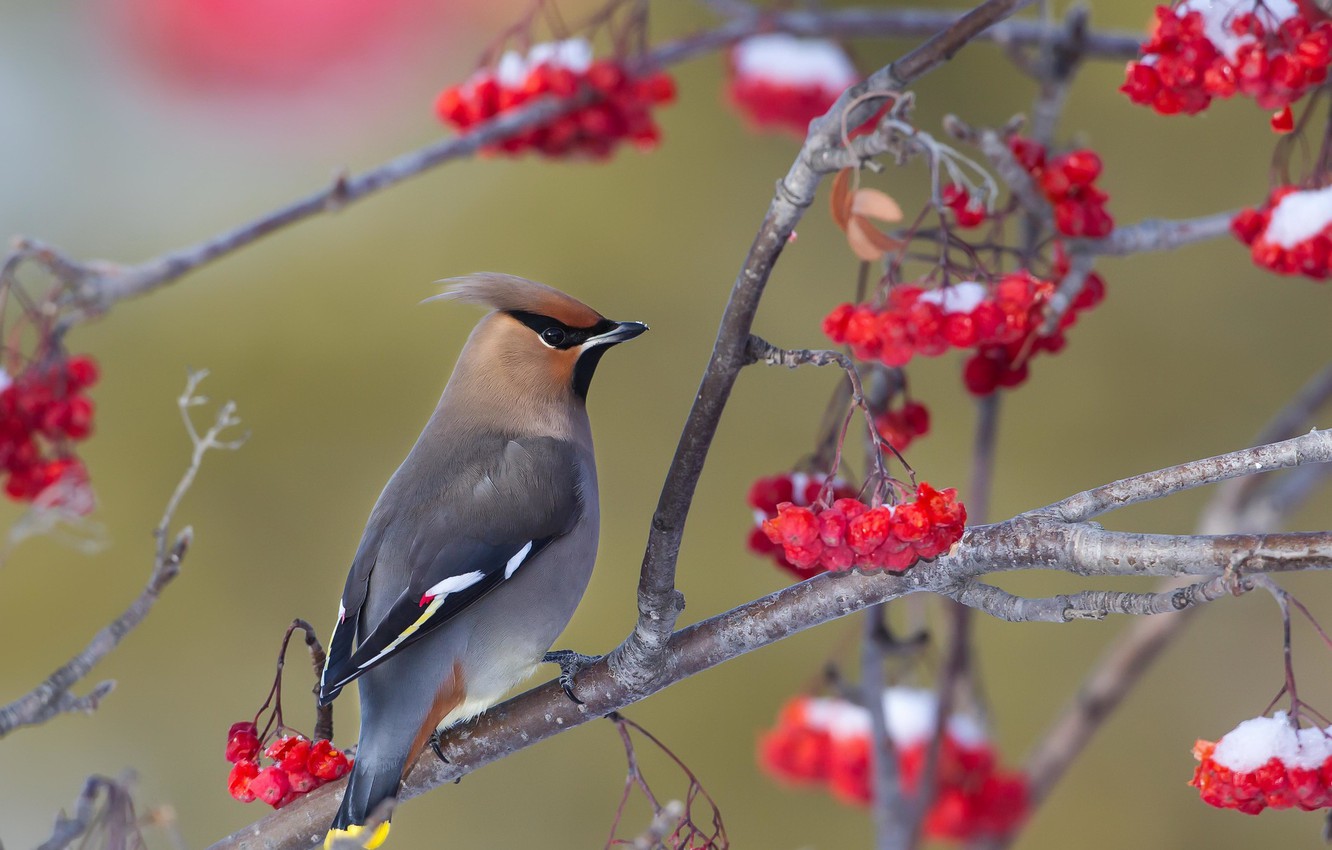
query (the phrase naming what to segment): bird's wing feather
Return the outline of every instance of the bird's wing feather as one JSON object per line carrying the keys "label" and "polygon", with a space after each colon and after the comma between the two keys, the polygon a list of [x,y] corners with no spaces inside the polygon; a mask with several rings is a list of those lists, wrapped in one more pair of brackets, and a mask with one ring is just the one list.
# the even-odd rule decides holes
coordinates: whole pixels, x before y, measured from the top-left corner
{"label": "bird's wing feather", "polygon": [[[320,703],[330,702],[347,683],[448,621],[513,576],[553,540],[570,530],[581,515],[576,458],[570,445],[562,441],[544,438],[506,441],[480,463],[466,464],[449,490],[450,496],[422,514],[408,551],[401,555],[407,570],[390,570],[383,580],[405,573],[405,584],[378,623],[365,623],[360,615],[380,560],[383,529],[395,521],[394,517],[371,518],[376,531],[367,530],[349,574],[320,687]],[[354,631],[359,633],[356,647],[352,649]]]}

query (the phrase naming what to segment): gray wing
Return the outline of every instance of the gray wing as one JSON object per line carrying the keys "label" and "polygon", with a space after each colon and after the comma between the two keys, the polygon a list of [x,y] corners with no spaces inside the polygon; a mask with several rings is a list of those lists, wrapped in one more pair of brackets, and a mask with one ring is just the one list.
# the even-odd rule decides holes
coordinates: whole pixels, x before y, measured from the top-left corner
{"label": "gray wing", "polygon": [[[489,445],[475,446],[472,458],[443,457],[448,469],[404,463],[405,479],[400,471],[380,499],[351,567],[320,686],[320,703],[329,703],[346,684],[443,624],[505,582],[550,542],[572,529],[582,512],[576,454],[572,444],[551,438],[497,438]],[[367,623],[364,610],[371,582],[383,581],[393,601],[375,623]],[[386,544],[389,539],[411,539],[401,552]]]}

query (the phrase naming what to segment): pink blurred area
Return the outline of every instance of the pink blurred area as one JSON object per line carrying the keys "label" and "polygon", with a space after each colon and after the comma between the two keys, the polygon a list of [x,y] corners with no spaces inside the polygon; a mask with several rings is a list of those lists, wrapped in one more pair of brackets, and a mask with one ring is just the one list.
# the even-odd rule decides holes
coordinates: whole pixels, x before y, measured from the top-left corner
{"label": "pink blurred area", "polygon": [[112,0],[94,7],[94,23],[113,59],[121,61],[137,76],[161,93],[194,101],[242,101],[253,105],[290,103],[396,85],[424,68],[451,69],[476,60],[476,33],[494,31],[497,22],[512,18],[525,4],[514,2],[485,3],[480,0]]}

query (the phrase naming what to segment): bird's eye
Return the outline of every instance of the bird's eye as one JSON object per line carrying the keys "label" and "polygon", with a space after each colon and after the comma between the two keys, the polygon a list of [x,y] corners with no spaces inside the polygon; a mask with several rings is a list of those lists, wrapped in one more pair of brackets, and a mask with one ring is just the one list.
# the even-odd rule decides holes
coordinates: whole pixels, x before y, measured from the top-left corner
{"label": "bird's eye", "polygon": [[557,327],[550,327],[541,332],[541,337],[544,343],[552,347],[557,347],[563,344],[566,339],[566,335],[564,331]]}

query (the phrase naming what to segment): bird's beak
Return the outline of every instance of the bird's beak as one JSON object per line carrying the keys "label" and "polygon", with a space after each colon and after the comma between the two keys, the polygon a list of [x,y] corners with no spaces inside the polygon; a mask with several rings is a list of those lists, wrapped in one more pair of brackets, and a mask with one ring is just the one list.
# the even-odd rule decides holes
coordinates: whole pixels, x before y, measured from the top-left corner
{"label": "bird's beak", "polygon": [[650,329],[646,324],[638,322],[618,322],[612,329],[596,336],[588,338],[583,345],[584,350],[595,347],[608,346],[632,339]]}

